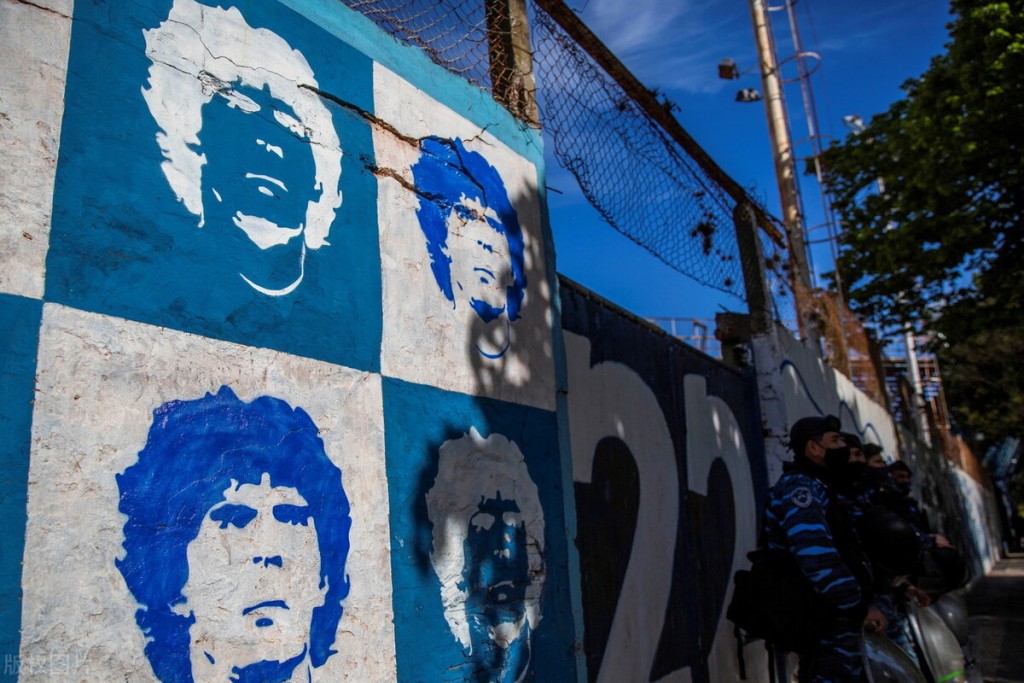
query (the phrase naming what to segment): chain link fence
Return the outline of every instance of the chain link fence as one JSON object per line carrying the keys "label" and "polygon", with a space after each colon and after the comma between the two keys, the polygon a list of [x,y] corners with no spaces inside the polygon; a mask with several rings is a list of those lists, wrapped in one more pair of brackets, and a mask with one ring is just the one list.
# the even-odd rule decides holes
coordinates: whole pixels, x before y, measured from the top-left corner
{"label": "chain link fence", "polygon": [[[540,125],[547,145],[560,165],[573,175],[585,197],[608,224],[679,272],[706,286],[745,301],[743,268],[732,217],[737,200],[755,203],[696,146],[684,144],[688,139],[671,114],[672,105],[637,83],[623,85],[624,70],[596,39],[580,41],[590,33],[562,3],[548,0],[341,0],[400,41],[422,49],[435,63],[490,93],[521,119]],[[827,293],[807,292],[805,296],[814,300],[824,348],[831,365],[851,377],[855,384],[884,406],[887,402],[881,359],[870,335],[843,304]],[[761,221],[760,239],[774,319],[794,331],[798,317],[786,243],[779,231]],[[580,24],[572,36],[565,28],[566,21]],[[559,8],[559,20],[543,7]]]}
{"label": "chain link fence", "polygon": [[544,133],[559,164],[575,177],[584,195],[609,224],[667,264],[700,283],[744,299],[742,271],[731,217],[735,201],[646,113],[642,106],[601,68],[584,48],[569,37],[549,15],[537,8],[531,25],[538,87],[538,101]]}
{"label": "chain link fence", "polygon": [[490,91],[492,87],[485,3],[481,0],[341,0],[344,4],[366,16],[382,29],[403,43],[421,48],[434,62],[478,87]]}
{"label": "chain link fence", "polygon": [[887,388],[887,379],[880,345],[871,333],[849,309],[841,299],[831,292],[821,292],[815,297],[821,321],[822,336],[828,362],[834,368],[846,374],[857,387],[876,402],[892,412],[893,400]]}
{"label": "chain link fence", "polygon": [[[543,134],[558,163],[574,176],[588,201],[610,225],[676,270],[707,286],[744,300],[742,272],[731,216],[736,200],[650,116],[641,103],[600,66],[589,52],[534,2],[528,2],[523,15],[532,38],[529,50],[537,85],[535,93]],[[437,64],[494,94],[505,81],[523,77],[522,56],[514,54],[513,22],[504,21],[516,0],[342,0],[402,42],[419,47]]]}

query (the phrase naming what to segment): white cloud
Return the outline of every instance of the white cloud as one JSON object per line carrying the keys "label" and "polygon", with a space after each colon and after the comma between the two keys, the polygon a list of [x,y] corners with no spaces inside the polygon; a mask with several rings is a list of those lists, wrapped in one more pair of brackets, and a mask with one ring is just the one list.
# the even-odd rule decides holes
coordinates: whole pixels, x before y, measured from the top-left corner
{"label": "white cloud", "polygon": [[591,29],[600,36],[612,51],[621,56],[648,49],[654,44],[663,44],[677,24],[687,26],[686,22],[680,20],[693,13],[690,1],[666,2],[662,0],[590,0],[581,16]]}
{"label": "white cloud", "polygon": [[623,63],[646,85],[664,90],[673,90],[691,93],[712,93],[720,91],[724,85],[716,77],[716,65],[723,58],[754,53],[748,12],[742,3],[736,6],[697,0],[588,0],[582,7],[581,18]]}

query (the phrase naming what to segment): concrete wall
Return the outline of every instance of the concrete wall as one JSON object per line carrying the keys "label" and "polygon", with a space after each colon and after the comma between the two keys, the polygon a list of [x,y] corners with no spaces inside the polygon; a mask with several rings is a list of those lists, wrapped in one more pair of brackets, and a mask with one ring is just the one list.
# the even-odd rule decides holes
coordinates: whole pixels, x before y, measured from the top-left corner
{"label": "concrete wall", "polygon": [[787,414],[791,423],[804,416],[833,414],[839,417],[845,430],[860,436],[862,441],[879,444],[890,457],[899,454],[899,445],[893,420],[884,407],[871,400],[844,375],[827,365],[822,359],[796,340],[785,329],[778,329],[782,358],[778,366]]}
{"label": "concrete wall", "polygon": [[900,436],[903,447],[902,460],[911,466],[915,474],[912,481],[915,496],[923,505],[933,528],[950,539],[959,547],[970,570],[971,578],[979,577],[988,571],[1001,554],[1002,534],[997,498],[986,476],[976,478],[976,474],[983,474],[981,467],[965,444],[958,437],[953,443],[959,450],[959,462],[965,462],[970,469],[960,467],[942,453],[936,453],[922,440],[903,426],[899,426]]}
{"label": "concrete wall", "polygon": [[[582,582],[585,644],[589,681],[738,681],[736,640],[723,612],[730,599],[732,573],[749,565],[745,554],[756,546],[759,514],[767,484],[753,373],[740,374],[568,284],[561,290],[568,370],[568,412]],[[746,653],[750,680],[768,680],[763,648],[749,647]]]}
{"label": "concrete wall", "polygon": [[960,504],[947,511],[951,514],[961,513],[959,524],[966,552],[966,560],[970,567],[973,578],[984,575],[1002,555],[1000,542],[1001,536],[998,505],[992,491],[985,488],[976,480],[966,474],[962,470],[950,467],[947,474],[951,481],[955,499]]}
{"label": "concrete wall", "polygon": [[383,34],[366,18],[328,0],[199,4],[191,0],[29,3],[0,0],[0,142],[0,273],[3,553],[0,557],[0,644],[5,678],[23,680],[287,680],[364,681],[574,680],[576,636],[565,503],[570,473],[561,456],[555,385],[560,359],[553,313],[554,271],[543,213],[540,133],[522,126],[484,93]]}

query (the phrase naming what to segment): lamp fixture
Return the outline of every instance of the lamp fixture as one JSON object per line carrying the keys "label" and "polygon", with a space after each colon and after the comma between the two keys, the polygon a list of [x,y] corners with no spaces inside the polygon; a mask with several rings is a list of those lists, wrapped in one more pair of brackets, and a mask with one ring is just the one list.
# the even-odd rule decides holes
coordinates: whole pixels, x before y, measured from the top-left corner
{"label": "lamp fixture", "polygon": [[718,72],[719,78],[727,80],[737,79],[741,76],[737,65],[734,60],[726,58],[721,61],[718,66]]}
{"label": "lamp fixture", "polygon": [[737,92],[735,100],[738,102],[757,102],[762,100],[762,95],[756,88],[744,88]]}

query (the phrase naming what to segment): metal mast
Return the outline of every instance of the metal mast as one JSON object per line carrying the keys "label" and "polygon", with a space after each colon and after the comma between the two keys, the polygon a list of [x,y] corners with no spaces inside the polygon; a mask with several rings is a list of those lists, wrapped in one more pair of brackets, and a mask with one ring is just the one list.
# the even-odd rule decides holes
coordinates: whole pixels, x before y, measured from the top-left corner
{"label": "metal mast", "polygon": [[815,349],[821,350],[812,291],[813,287],[808,252],[805,239],[804,216],[798,184],[796,162],[783,90],[783,85],[767,6],[763,0],[749,0],[759,58],[766,111],[784,223],[789,244],[791,267],[791,282],[797,309],[799,330],[803,338],[809,340]]}

